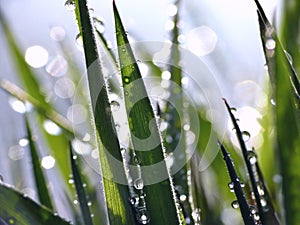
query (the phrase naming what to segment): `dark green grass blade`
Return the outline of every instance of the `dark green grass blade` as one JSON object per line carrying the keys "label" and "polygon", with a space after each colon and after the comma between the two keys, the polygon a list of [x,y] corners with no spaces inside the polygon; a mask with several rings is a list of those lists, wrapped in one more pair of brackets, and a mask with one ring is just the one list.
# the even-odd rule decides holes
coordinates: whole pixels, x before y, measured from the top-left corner
{"label": "dark green grass blade", "polygon": [[236,196],[245,225],[255,225],[255,222],[251,213],[249,206],[247,202],[243,191],[241,185],[239,178],[236,173],[233,163],[233,162],[228,153],[222,144],[219,142],[220,147],[230,176],[231,180],[233,184],[234,191]]}
{"label": "dark green grass blade", "polygon": [[125,172],[122,167],[117,167],[107,158],[112,156],[122,164],[122,160],[119,142],[116,136],[109,103],[103,74],[102,74],[98,52],[94,34],[88,10],[87,3],[85,0],[76,0],[76,11],[77,19],[79,22],[79,28],[83,38],[86,66],[88,73],[88,80],[90,92],[96,127],[100,138],[98,143],[100,158],[101,169],[104,176],[103,180],[109,220],[111,225],[134,224],[129,202],[129,191],[127,186],[113,181],[112,178],[116,178],[123,179],[123,183],[126,183],[126,179]]}
{"label": "dark green grass blade", "polygon": [[32,134],[29,123],[27,117],[25,119],[26,124],[27,136],[29,141],[29,145],[31,157],[31,162],[32,164],[35,181],[36,186],[39,198],[41,204],[47,207],[52,210],[53,210],[53,206],[50,195],[47,185],[46,179],[42,170],[36,146],[32,138]]}
{"label": "dark green grass blade", "polygon": [[78,200],[80,205],[81,213],[83,220],[85,225],[93,225],[93,221],[91,217],[91,213],[90,210],[86,196],[86,191],[82,181],[78,166],[76,160],[77,156],[74,155],[73,152],[71,145],[70,146],[70,160],[71,164],[72,172],[73,177],[76,191]]}
{"label": "dark green grass blade", "polygon": [[49,225],[66,225],[70,224],[59,217],[54,215],[51,211],[39,205],[30,199],[22,195],[22,194],[11,188],[0,183],[0,223],[4,225],[7,224],[42,225],[40,224]]}
{"label": "dark green grass blade", "polygon": [[[155,117],[143,81],[131,48],[127,39],[125,30],[123,26],[115,4],[113,1],[114,13],[115,17],[116,35],[123,84],[125,97],[126,108],[129,120],[129,126],[131,131],[131,135],[138,138],[132,139],[133,147],[140,162],[141,163],[142,175],[145,185],[143,189],[146,195],[146,200],[147,208],[150,214],[150,224],[160,225],[161,224],[179,224],[179,219],[177,213],[177,209],[174,200],[174,190],[171,184],[169,172],[164,161],[164,153],[156,124],[149,130],[150,121],[155,121]],[[154,141],[158,142],[156,147],[152,150],[147,144],[143,145],[144,149],[142,152],[140,141],[146,139],[151,135]],[[152,170],[150,174],[145,174],[144,167],[153,165],[160,162],[164,162],[160,170]],[[162,175],[166,176],[166,180],[156,183],[147,185],[148,179],[151,177],[158,177]],[[142,96],[144,97],[135,103],[132,100],[134,96]]]}
{"label": "dark green grass blade", "polygon": [[[257,162],[257,157],[253,150],[249,151],[247,150],[246,145],[243,138],[243,134],[240,129],[237,123],[237,120],[233,114],[229,105],[224,98],[224,101],[234,127],[236,134],[243,156],[244,160],[246,164],[251,184],[254,194],[258,211],[261,221],[265,224],[272,224],[275,222],[277,222],[273,224],[279,224],[278,218],[277,217],[267,189],[261,171]],[[258,189],[266,189],[263,193]],[[251,157],[256,157],[252,159],[256,162],[251,162]]]}

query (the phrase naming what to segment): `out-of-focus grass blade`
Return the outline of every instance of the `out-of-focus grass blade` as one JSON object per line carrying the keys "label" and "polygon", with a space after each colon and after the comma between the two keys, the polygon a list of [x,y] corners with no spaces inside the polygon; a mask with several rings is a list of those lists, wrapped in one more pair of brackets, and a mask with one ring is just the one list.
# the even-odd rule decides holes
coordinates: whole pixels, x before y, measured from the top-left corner
{"label": "out-of-focus grass blade", "polygon": [[72,172],[73,177],[77,195],[80,206],[81,212],[83,219],[85,225],[93,225],[93,221],[92,221],[90,209],[87,201],[85,188],[82,181],[78,166],[76,162],[77,156],[73,154],[73,151],[71,145],[70,146],[70,157]]}
{"label": "out-of-focus grass blade", "polygon": [[300,220],[300,214],[298,213],[300,210],[300,193],[297,191],[300,186],[300,172],[299,168],[300,158],[300,120],[299,109],[296,105],[293,97],[294,94],[291,88],[290,80],[287,74],[289,74],[288,66],[284,65],[285,60],[285,56],[281,50],[276,48],[274,60],[275,60],[275,78],[275,100],[276,104],[275,108],[276,122],[277,144],[279,158],[281,166],[282,184],[284,199],[285,216],[286,224],[297,224]]}
{"label": "out-of-focus grass blade", "polygon": [[[0,79],[0,88],[7,92],[9,94],[15,97],[24,103],[30,103],[39,113],[43,115],[47,118],[54,122],[62,128],[69,136],[74,136],[73,131],[71,123],[63,116],[54,110],[53,109],[49,109],[47,108],[36,99],[27,92],[8,80],[4,79]],[[77,134],[75,134],[79,136],[81,135]]]}
{"label": "out-of-focus grass blade", "polygon": [[[158,177],[164,174],[167,180],[152,184],[145,185],[143,189],[146,195],[146,199],[147,209],[150,214],[150,224],[160,225],[161,224],[179,224],[178,212],[174,200],[174,189],[171,185],[170,175],[164,160],[164,153],[153,110],[150,103],[140,72],[127,38],[125,30],[123,26],[118,12],[115,3],[113,2],[118,50],[125,98],[125,103],[129,121],[129,125],[132,137],[135,136],[132,140],[137,157],[141,164],[142,178],[146,184],[147,182],[147,177],[151,174],[145,174],[143,167],[153,165],[160,162],[164,162],[163,167],[159,171],[153,170],[151,176]],[[140,141],[149,138],[150,135],[152,139],[157,144],[154,149],[147,144],[142,145],[144,149],[142,152]],[[143,98],[136,102],[132,102],[133,95],[136,96],[143,96]],[[149,129],[150,121],[153,125],[153,120],[156,123]]]}
{"label": "out-of-focus grass blade", "polygon": [[25,119],[26,124],[27,136],[28,136],[30,152],[32,161],[31,161],[33,168],[33,170],[35,181],[36,186],[39,198],[41,204],[47,207],[52,210],[53,210],[53,206],[48,188],[47,189],[47,184],[46,179],[42,170],[36,146],[32,138],[32,134],[29,123],[27,117]]}
{"label": "out-of-focus grass blade", "polygon": [[[237,123],[237,120],[233,114],[231,108],[225,99],[223,99],[224,101],[234,127],[236,134],[243,156],[244,160],[246,164],[252,188],[254,193],[259,215],[261,220],[263,224],[279,224],[271,199],[269,195],[261,172],[259,166],[257,162],[257,157],[256,153],[252,150],[247,150],[246,145],[243,138],[243,133],[240,129]],[[266,191],[260,191],[264,189]]]}
{"label": "out-of-focus grass blade", "polygon": [[294,2],[293,0],[293,7],[290,7],[291,1],[283,1],[283,8],[282,13],[283,11],[280,33],[279,37],[281,38],[283,45],[291,56],[293,60],[293,64],[298,75],[300,74],[300,58],[299,45],[299,41],[300,25],[299,27],[300,18],[299,14],[300,10],[300,2],[299,0],[295,0]]}
{"label": "out-of-focus grass blade", "polygon": [[104,176],[103,180],[109,220],[111,225],[133,224],[133,217],[128,200],[130,196],[129,193],[128,186],[120,184],[105,177],[117,178],[115,177],[126,178],[125,171],[119,168],[116,168],[108,158],[112,156],[122,164],[122,159],[119,142],[117,137],[112,117],[104,79],[101,69],[100,61],[92,25],[89,14],[86,0],[76,0],[76,13],[80,31],[82,35],[85,55],[86,66],[88,74],[88,80],[96,128],[100,137],[98,144],[100,159],[101,169]]}
{"label": "out-of-focus grass blade", "polygon": [[26,197],[12,188],[7,186],[3,184],[0,184],[0,215],[1,221],[0,219],[1,224],[19,224],[42,225],[40,224],[49,225],[67,225],[71,224],[62,219],[58,216],[54,214],[46,208],[39,205],[30,199]]}
{"label": "out-of-focus grass blade", "polygon": [[255,221],[253,217],[253,215],[250,210],[250,208],[246,200],[244,193],[242,189],[240,180],[236,173],[233,163],[233,162],[228,153],[223,145],[219,142],[220,148],[227,166],[228,171],[231,179],[232,184],[233,182],[233,187],[240,209],[245,225],[255,225]]}

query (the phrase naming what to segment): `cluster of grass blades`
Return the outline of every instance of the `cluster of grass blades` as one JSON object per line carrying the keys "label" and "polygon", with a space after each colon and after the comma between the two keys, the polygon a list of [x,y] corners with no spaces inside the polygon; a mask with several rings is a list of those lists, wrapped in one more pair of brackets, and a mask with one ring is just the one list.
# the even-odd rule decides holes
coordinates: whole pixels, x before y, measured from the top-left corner
{"label": "cluster of grass blades", "polygon": [[[229,173],[230,183],[224,175],[224,164],[221,163],[219,154],[208,170],[211,182],[217,184],[217,189],[211,189],[205,180],[205,174],[199,172],[199,160],[203,155],[202,147],[207,145],[212,134],[218,137],[218,131],[212,131],[214,125],[203,116],[203,107],[198,107],[196,117],[201,123],[201,130],[196,150],[191,157],[187,133],[191,132],[191,114],[182,85],[184,75],[181,66],[181,47],[179,42],[180,0],[174,2],[177,12],[172,17],[174,25],[171,35],[169,66],[165,68],[149,63],[155,77],[160,77],[164,69],[170,74],[168,81],[173,84],[168,86],[169,97],[165,103],[155,102],[157,106],[155,111],[154,102],[148,94],[145,80],[141,74],[135,54],[128,40],[127,34],[114,1],[111,9],[114,15],[117,52],[111,50],[103,33],[95,23],[104,23],[91,15],[86,0],[67,0],[65,4],[69,9],[74,9],[84,52],[89,98],[83,100],[88,102],[92,120],[91,124],[92,130],[88,141],[72,125],[40,91],[36,75],[25,61],[21,51],[1,11],[0,22],[15,66],[22,84],[22,88],[7,80],[0,79],[0,87],[27,107],[23,115],[32,171],[32,178],[37,195],[34,200],[9,185],[0,177],[0,224],[87,224],[133,225],[146,224],[154,225],[177,224],[211,225],[224,224],[226,213],[239,207],[241,214],[240,220],[246,225],[260,224],[264,225],[295,224],[299,221],[300,195],[297,190],[300,185],[300,174],[296,168],[299,162],[300,140],[299,102],[300,88],[297,72],[298,65],[294,68],[289,55],[281,44],[274,28],[268,20],[259,2],[255,0],[262,43],[271,83],[271,93],[274,103],[272,109],[275,119],[275,153],[278,157],[282,179],[282,204],[273,199],[274,193],[271,192],[263,175],[263,165],[259,165],[258,155],[254,149],[249,150],[244,138],[251,135],[246,131],[241,131],[238,121],[227,101],[223,99],[239,143],[240,151],[236,152],[227,140],[217,141]],[[97,154],[100,175],[91,170],[73,143],[79,140],[89,144]],[[113,111],[120,110],[120,102],[111,99],[111,95],[118,93],[125,111],[124,119],[128,127],[127,144],[121,143]],[[41,146],[46,146],[57,162],[57,173],[50,175],[41,164],[41,157],[47,151],[41,150]],[[45,122],[50,122],[61,131],[52,136],[44,128]],[[116,76],[109,80],[110,74],[103,65],[103,59],[110,62]],[[232,209],[225,205],[233,197],[227,193],[227,185],[237,198],[232,203]],[[243,176],[244,184],[237,174],[242,173],[244,167],[249,178]],[[227,146],[235,161],[241,161],[236,168],[225,146]],[[63,193],[63,198],[54,192],[58,189]],[[171,99],[176,99],[176,108],[172,104]],[[43,144],[35,137],[38,132]],[[298,52],[292,52],[293,57],[298,58]],[[60,204],[65,205],[61,208],[69,213],[61,212]],[[224,204],[215,203],[223,198]],[[281,205],[279,211],[275,213],[277,205]],[[105,53],[99,53],[99,48],[103,48]],[[184,165],[178,169],[175,164]],[[164,123],[168,124],[161,132]],[[293,45],[287,43],[288,48]]]}

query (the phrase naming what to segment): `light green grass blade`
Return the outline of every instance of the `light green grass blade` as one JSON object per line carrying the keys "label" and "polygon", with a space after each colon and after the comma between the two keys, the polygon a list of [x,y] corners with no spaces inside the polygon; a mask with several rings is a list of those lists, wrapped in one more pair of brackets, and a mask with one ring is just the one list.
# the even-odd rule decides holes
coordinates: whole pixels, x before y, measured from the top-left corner
{"label": "light green grass blade", "polygon": [[83,220],[85,225],[93,225],[93,221],[91,217],[91,213],[90,210],[86,196],[86,192],[85,188],[83,184],[84,184],[81,178],[80,172],[76,161],[77,160],[77,156],[73,154],[73,151],[71,145],[70,146],[70,160],[71,164],[72,172],[73,177],[76,191],[78,200],[80,205],[81,213]]}
{"label": "light green grass blade", "polygon": [[[115,3],[113,2],[118,50],[125,98],[125,103],[128,116],[133,146],[136,153],[137,158],[140,163],[142,172],[142,178],[145,185],[143,189],[146,195],[146,200],[147,210],[150,215],[150,224],[161,225],[170,224],[174,225],[179,223],[179,220],[176,206],[174,200],[174,190],[171,184],[170,176],[164,160],[164,153],[153,110],[150,103],[140,72],[127,38],[125,30],[123,26],[118,12]],[[150,174],[145,172],[144,167],[151,166],[161,162],[163,163],[159,170],[153,169]],[[162,176],[160,175],[165,175],[166,180],[149,184],[149,178]],[[134,96],[143,96],[143,98],[136,102],[133,102]],[[143,141],[151,136],[151,143],[145,141],[145,144],[141,145],[140,141]],[[149,147],[149,144],[152,144],[155,143],[155,147]],[[153,126],[149,128],[152,124]]]}
{"label": "light green grass blade", "polygon": [[70,224],[59,217],[44,207],[42,207],[27,197],[13,189],[3,184],[0,184],[0,224],[11,224],[34,225],[42,225],[40,224],[49,225],[66,225]]}
{"label": "light green grass blade", "polygon": [[[119,142],[117,138],[111,113],[110,106],[107,94],[107,90],[102,72],[94,34],[87,6],[87,2],[84,0],[76,0],[76,10],[77,18],[79,21],[79,28],[83,38],[86,66],[88,74],[88,80],[94,116],[97,131],[100,137],[98,144],[102,174],[104,175],[103,181],[108,212],[109,221],[111,225],[134,224],[133,218],[129,202],[129,193],[128,186],[124,185],[126,181],[125,171],[124,171],[123,167],[116,167],[108,158],[113,156],[118,162],[122,164],[122,160]],[[111,179],[123,179],[123,184],[117,183]]]}
{"label": "light green grass blade", "polygon": [[53,210],[53,206],[50,195],[47,185],[46,179],[42,170],[41,166],[40,161],[36,147],[36,146],[32,138],[32,134],[29,123],[27,117],[25,119],[26,124],[27,136],[29,141],[29,145],[31,157],[31,161],[33,169],[34,177],[35,182],[39,198],[41,204],[47,207],[52,210]]}

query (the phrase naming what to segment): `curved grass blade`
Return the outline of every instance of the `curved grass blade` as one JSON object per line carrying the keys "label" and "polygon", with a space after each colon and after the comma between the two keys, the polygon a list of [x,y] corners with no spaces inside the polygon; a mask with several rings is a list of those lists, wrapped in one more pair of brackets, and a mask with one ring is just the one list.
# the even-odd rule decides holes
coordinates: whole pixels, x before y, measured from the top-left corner
{"label": "curved grass blade", "polygon": [[111,225],[134,224],[133,217],[128,200],[130,196],[129,193],[128,186],[113,181],[112,178],[126,179],[126,175],[124,170],[114,166],[114,164],[107,158],[112,156],[121,163],[122,161],[122,157],[120,151],[120,145],[117,137],[108,99],[107,89],[102,72],[93,29],[86,1],[84,0],[76,0],[76,13],[80,31],[82,35],[85,55],[86,66],[88,74],[88,80],[91,99],[95,122],[96,128],[100,138],[97,143],[99,149],[101,170],[104,175],[103,181],[107,206],[108,208],[108,216]]}
{"label": "curved grass blade", "polygon": [[73,177],[77,195],[80,206],[81,212],[83,219],[85,225],[93,225],[93,221],[91,217],[91,213],[90,210],[86,196],[86,193],[85,188],[82,181],[78,166],[76,162],[77,155],[76,157],[73,153],[73,151],[70,143],[70,157],[72,172]]}
{"label": "curved grass blade", "polygon": [[231,180],[233,184],[234,191],[236,196],[245,225],[255,225],[255,221],[251,212],[248,204],[245,197],[244,193],[242,189],[240,180],[235,170],[232,159],[231,160],[230,156],[223,145],[218,141],[224,159],[226,163],[227,167]]}
{"label": "curved grass blade", "polygon": [[[243,138],[243,134],[238,126],[237,121],[231,110],[231,108],[225,99],[223,99],[224,101],[234,127],[239,144],[243,155],[244,160],[246,164],[251,184],[254,194],[259,215],[261,220],[263,224],[280,224],[277,217],[270,197],[266,188],[264,180],[257,161],[257,156],[253,150],[249,151],[247,150],[246,145]],[[262,190],[265,189],[266,191]]]}
{"label": "curved grass blade", "polygon": [[71,225],[58,216],[54,214],[46,208],[39,205],[14,189],[3,184],[0,184],[0,218],[1,218],[0,222],[3,222],[3,224],[20,224],[41,225],[41,224],[48,225]]}
{"label": "curved grass blade", "polygon": [[49,209],[53,210],[53,206],[50,195],[47,185],[46,179],[42,170],[36,146],[32,138],[32,134],[28,120],[27,116],[25,119],[27,134],[29,142],[30,153],[31,155],[33,170],[35,181],[36,186],[39,198],[41,204],[49,208]]}
{"label": "curved grass blade", "polygon": [[[142,175],[145,185],[143,189],[146,195],[146,199],[147,209],[150,214],[150,220],[149,224],[153,224],[157,225],[164,224],[179,224],[178,211],[174,201],[174,190],[168,169],[165,163],[164,152],[157,126],[153,110],[149,99],[139,70],[131,48],[127,39],[125,30],[123,26],[114,1],[113,3],[118,50],[121,69],[122,79],[124,90],[126,108],[129,120],[129,125],[131,133],[131,137],[135,136],[136,138],[132,140],[134,150],[135,149],[137,157],[141,165]],[[143,168],[160,162],[163,162],[163,166],[159,171],[153,170],[147,175]],[[149,136],[153,137],[152,141],[158,142],[156,147],[154,149],[147,144],[143,145],[143,151],[140,151],[142,147],[140,141],[149,138]],[[148,178],[151,177],[161,176],[163,174],[168,179],[164,181],[147,185]],[[133,95],[144,97],[134,104],[132,100]],[[149,131],[149,123],[155,121],[155,125]]]}

